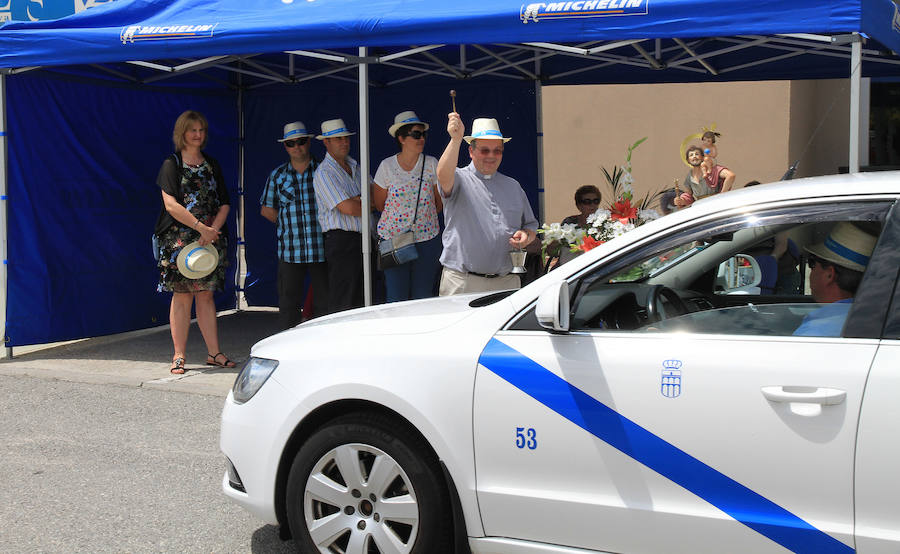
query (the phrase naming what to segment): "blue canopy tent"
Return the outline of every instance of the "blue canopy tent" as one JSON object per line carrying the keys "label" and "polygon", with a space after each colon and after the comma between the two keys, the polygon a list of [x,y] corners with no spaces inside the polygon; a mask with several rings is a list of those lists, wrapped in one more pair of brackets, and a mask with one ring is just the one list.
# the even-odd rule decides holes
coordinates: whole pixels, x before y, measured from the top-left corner
{"label": "blue canopy tent", "polygon": [[[392,148],[380,129],[370,134],[369,120],[384,122],[408,106],[430,115],[438,130],[449,107],[448,89],[458,89],[461,114],[499,116],[503,130],[519,139],[503,169],[521,180],[536,203],[541,189],[540,91],[542,84],[687,82],[696,81],[851,77],[851,91],[858,91],[860,76],[895,77],[900,73],[900,15],[892,0],[794,1],[593,0],[539,3],[458,1],[448,5],[420,0],[377,0],[363,4],[349,0],[226,0],[210,1],[116,0],[55,21],[9,22],[0,27],[0,152],[0,187],[9,207],[0,210],[6,277],[6,347],[117,332],[165,322],[166,298],[155,294],[147,234],[160,204],[151,183],[168,141],[167,130],[181,108],[197,105],[211,120],[211,150],[224,164],[236,206],[247,196],[254,207],[266,172],[281,160],[272,142],[286,118],[303,118],[309,125],[338,115],[359,130],[359,160],[366,171]],[[230,234],[246,242],[249,277],[244,291],[250,304],[273,303],[274,253],[270,229],[247,217]],[[858,168],[858,125],[851,122],[851,171]],[[858,115],[858,92],[852,93],[851,112]],[[234,305],[233,296],[225,295],[219,306]],[[358,101],[359,117],[349,112]]]}

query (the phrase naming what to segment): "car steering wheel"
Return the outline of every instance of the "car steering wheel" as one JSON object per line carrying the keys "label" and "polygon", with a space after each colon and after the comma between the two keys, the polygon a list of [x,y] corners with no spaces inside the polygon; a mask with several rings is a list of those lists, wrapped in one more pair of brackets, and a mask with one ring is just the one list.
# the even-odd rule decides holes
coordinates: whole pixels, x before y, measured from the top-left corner
{"label": "car steering wheel", "polygon": [[[651,285],[647,293],[646,308],[649,323],[657,322],[663,319],[687,313],[687,307],[678,294],[673,290],[663,285]],[[666,317],[661,301],[666,299],[672,308],[673,312]]]}

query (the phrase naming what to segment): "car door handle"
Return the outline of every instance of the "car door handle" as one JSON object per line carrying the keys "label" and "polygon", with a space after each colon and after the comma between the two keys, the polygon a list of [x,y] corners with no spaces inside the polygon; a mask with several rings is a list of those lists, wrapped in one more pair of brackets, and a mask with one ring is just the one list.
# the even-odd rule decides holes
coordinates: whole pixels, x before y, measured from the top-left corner
{"label": "car door handle", "polygon": [[766,386],[761,388],[762,393],[769,401],[776,402],[805,403],[825,405],[836,405],[842,403],[846,397],[846,392],[839,389],[819,387],[795,386]]}

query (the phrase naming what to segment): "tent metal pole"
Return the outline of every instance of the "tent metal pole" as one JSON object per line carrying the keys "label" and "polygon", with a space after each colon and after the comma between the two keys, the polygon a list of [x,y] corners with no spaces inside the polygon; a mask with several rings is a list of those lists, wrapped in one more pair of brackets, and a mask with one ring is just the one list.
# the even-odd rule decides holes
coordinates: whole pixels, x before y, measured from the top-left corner
{"label": "tent metal pole", "polygon": [[236,308],[239,312],[246,304],[245,292],[246,278],[246,265],[245,214],[245,154],[244,139],[245,135],[243,101],[243,87],[239,87],[237,96],[238,134],[238,208],[236,215],[236,220],[238,239],[236,251],[237,259],[236,277],[237,283]]}
{"label": "tent metal pole", "polygon": [[359,56],[361,60],[359,64],[359,133],[361,196],[362,211],[361,215],[362,247],[364,286],[364,302],[366,307],[372,305],[372,278],[370,261],[371,255],[370,222],[371,215],[369,194],[370,190],[368,178],[369,174],[369,153],[368,149],[369,141],[368,116],[368,66],[364,60],[367,55],[367,47],[359,47]]}
{"label": "tent metal pole", "polygon": [[850,113],[849,146],[849,173],[857,173],[860,169],[859,157],[860,145],[860,126],[861,94],[860,96],[862,49],[861,38],[857,33],[853,33],[853,41],[851,47],[850,90]]}
{"label": "tent metal pole", "polygon": [[[4,346],[7,342],[6,327],[8,280],[8,266],[7,262],[8,246],[8,220],[7,216],[8,200],[8,144],[6,110],[6,75],[0,72],[0,260],[2,264],[0,268],[0,325],[0,330],[3,334]],[[13,357],[13,348],[5,345],[5,356],[8,360]]]}
{"label": "tent metal pole", "polygon": [[543,128],[542,105],[541,59],[536,56],[535,63],[535,72],[538,77],[535,81],[536,137],[537,168],[538,220],[543,223],[545,220],[545,199],[544,176]]}

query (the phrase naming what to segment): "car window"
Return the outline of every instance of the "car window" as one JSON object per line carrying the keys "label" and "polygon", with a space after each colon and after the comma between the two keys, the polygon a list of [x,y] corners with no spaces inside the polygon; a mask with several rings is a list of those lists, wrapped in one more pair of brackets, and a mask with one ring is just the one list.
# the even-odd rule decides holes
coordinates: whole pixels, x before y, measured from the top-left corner
{"label": "car window", "polygon": [[[815,265],[807,248],[818,247],[828,240],[838,224],[846,224],[877,239],[890,202],[851,202],[841,204],[801,206],[734,216],[704,223],[659,239],[649,247],[610,263],[602,264],[575,281],[572,300],[571,329],[592,331],[677,332],[752,335],[776,335],[839,336],[845,319],[852,308],[852,296],[836,302],[833,296],[822,294],[817,281],[810,282]],[[840,266],[833,273],[864,275],[864,271],[854,272]]]}

